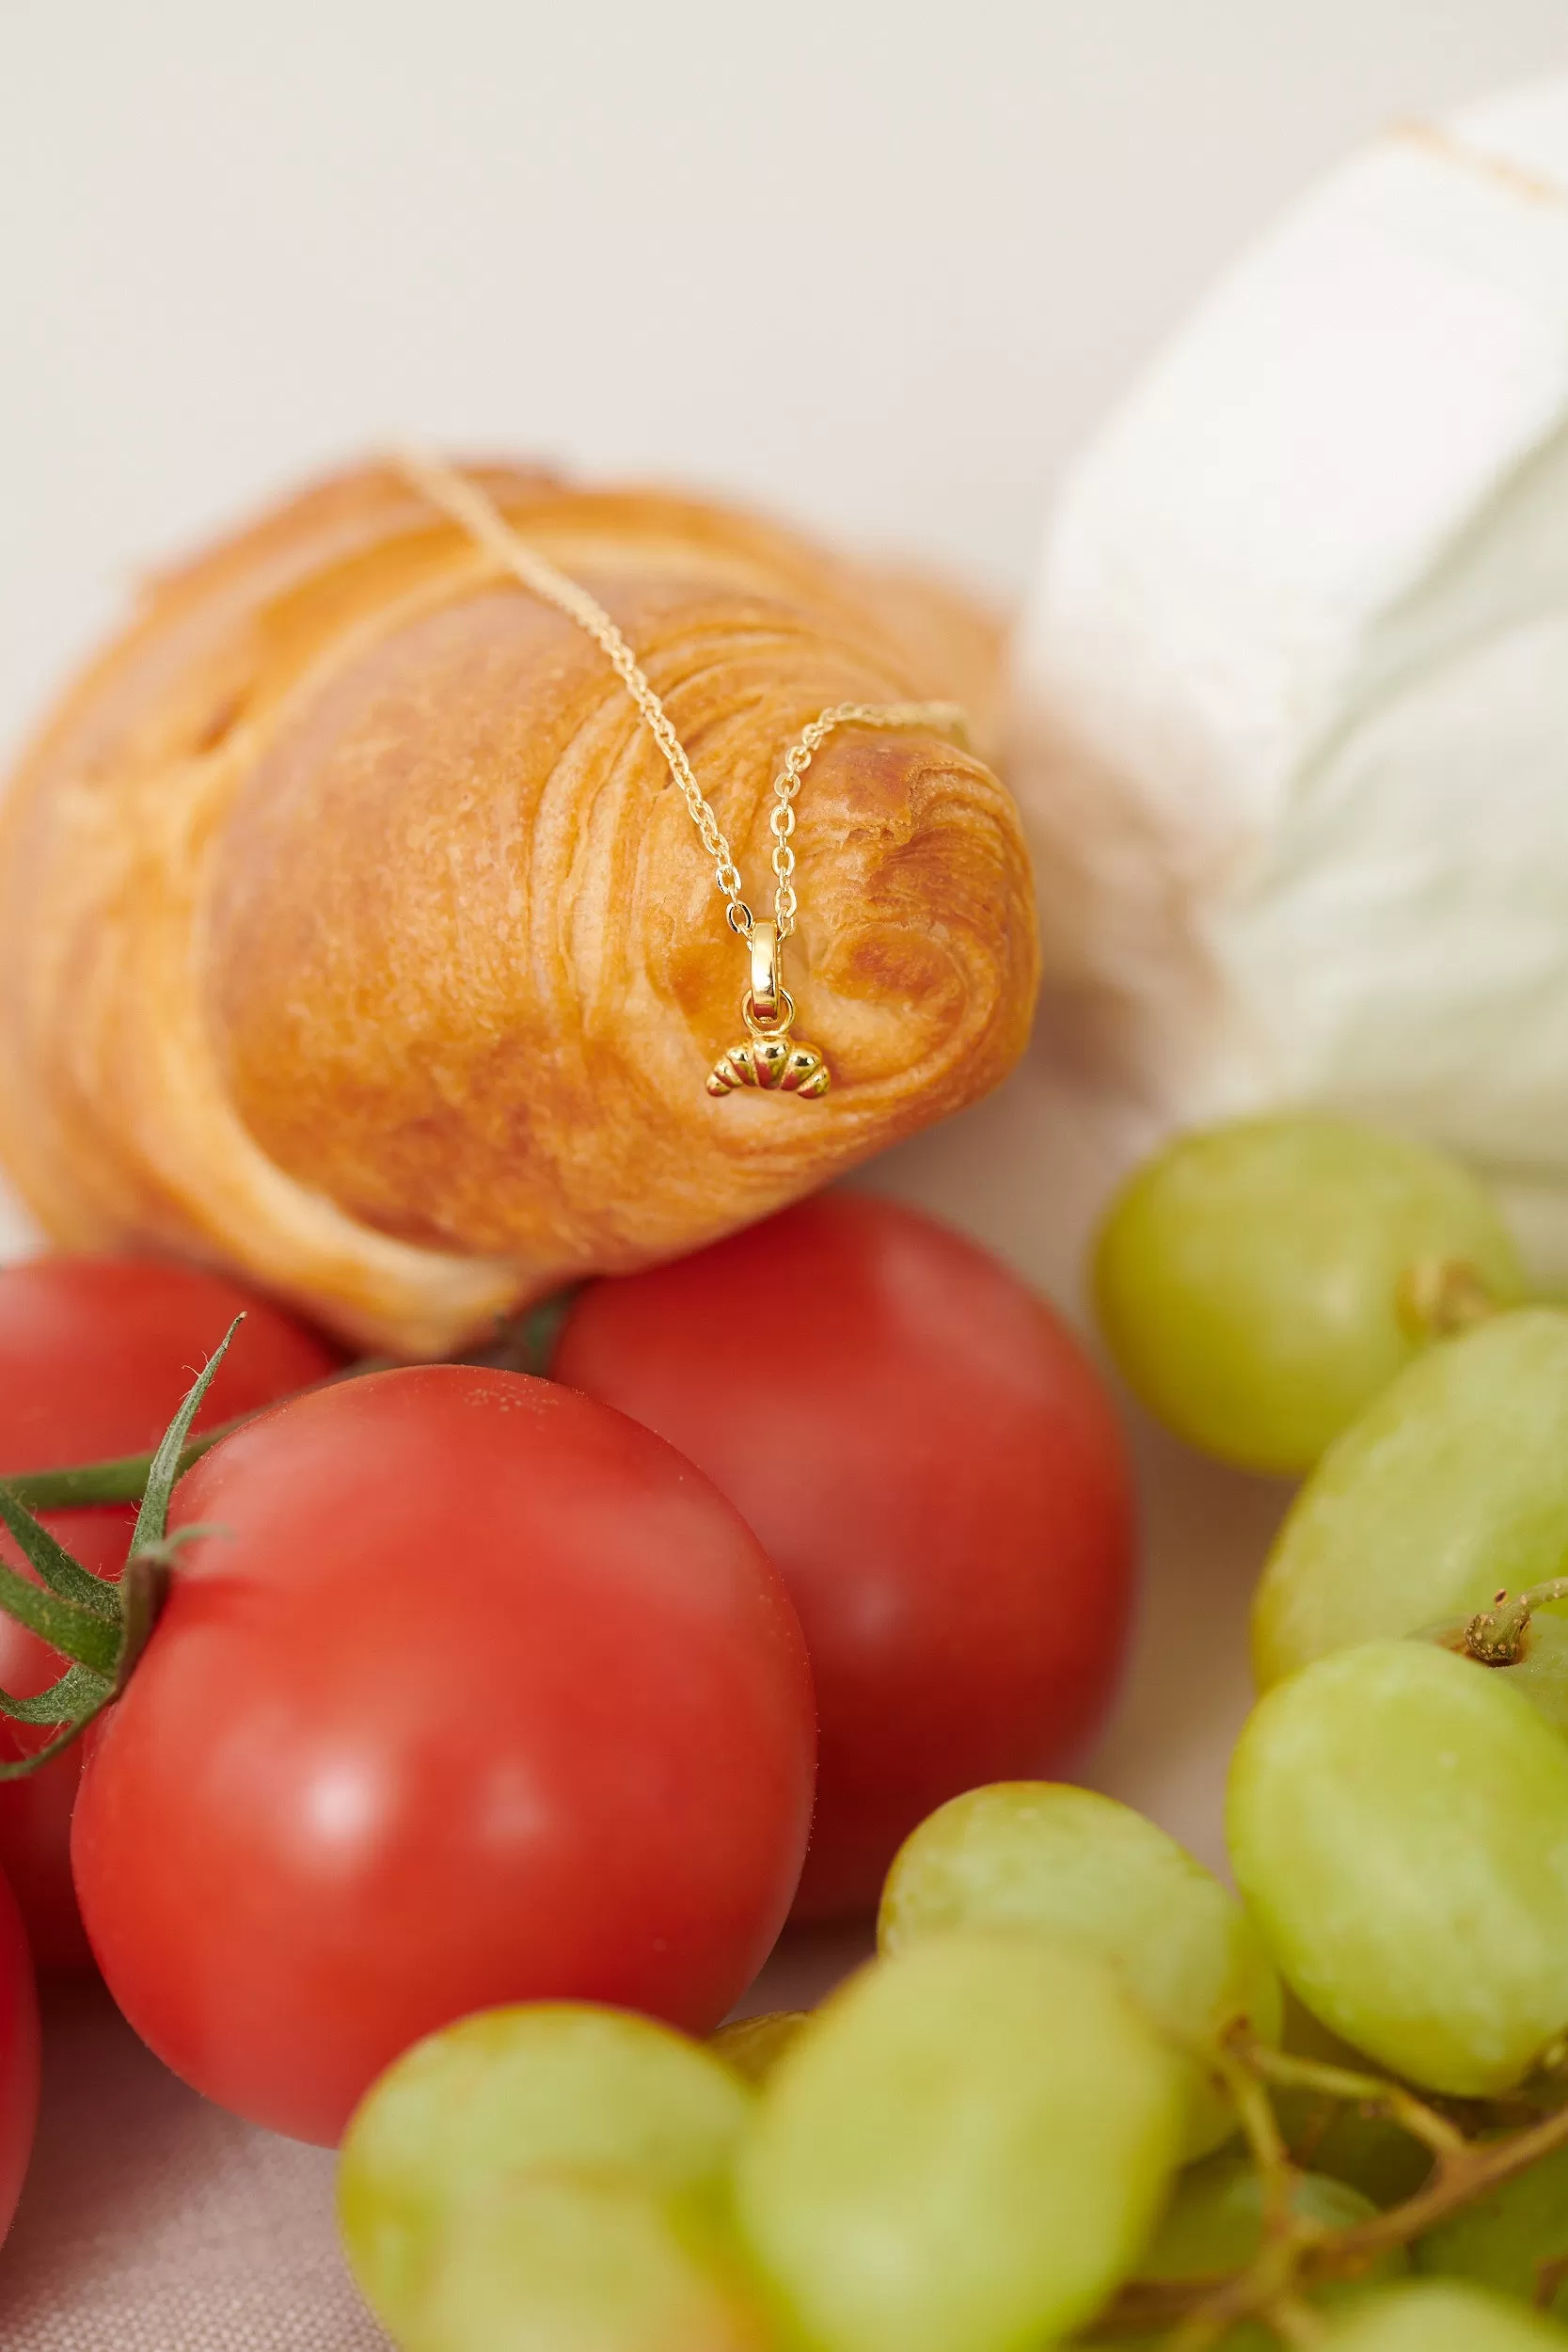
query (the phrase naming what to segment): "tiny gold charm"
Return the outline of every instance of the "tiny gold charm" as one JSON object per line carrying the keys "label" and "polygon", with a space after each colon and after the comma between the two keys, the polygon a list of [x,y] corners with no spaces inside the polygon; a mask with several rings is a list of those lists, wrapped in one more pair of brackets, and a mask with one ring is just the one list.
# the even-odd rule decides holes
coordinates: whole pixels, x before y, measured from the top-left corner
{"label": "tiny gold charm", "polygon": [[796,1005],[780,977],[781,944],[776,921],[755,920],[750,932],[751,984],[743,999],[742,1013],[749,1035],[746,1040],[729,1047],[715,1064],[706,1080],[707,1092],[719,1098],[741,1087],[797,1093],[806,1099],[820,1099],[831,1089],[831,1073],[818,1048],[791,1039]]}
{"label": "tiny gold charm", "polygon": [[727,1049],[715,1065],[706,1081],[707,1092],[717,1097],[742,1087],[795,1092],[807,1099],[819,1099],[831,1089],[831,1074],[820,1052],[809,1043],[792,1043],[784,1035],[773,1034],[752,1037]]}

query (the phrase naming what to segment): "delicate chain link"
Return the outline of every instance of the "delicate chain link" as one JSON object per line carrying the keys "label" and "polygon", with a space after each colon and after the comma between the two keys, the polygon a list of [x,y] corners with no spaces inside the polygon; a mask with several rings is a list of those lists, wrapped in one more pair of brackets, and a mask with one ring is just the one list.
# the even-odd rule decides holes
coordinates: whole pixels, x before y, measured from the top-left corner
{"label": "delicate chain link", "polygon": [[[598,645],[616,671],[663,756],[714,867],[716,886],[725,898],[727,920],[736,934],[749,937],[754,920],[729,843],[700,787],[665,707],[612,618],[590,594],[526,543],[480,486],[435,456],[405,449],[392,461],[413,488],[464,529],[525,587],[575,622]],[[773,781],[775,803],[770,818],[776,916],[781,942],[792,934],[797,921],[794,803],[805,771],[826,738],[837,727],[855,724],[892,729],[920,727],[965,735],[965,713],[953,702],[879,705],[843,703],[826,709],[803,728]]]}
{"label": "delicate chain link", "polygon": [[775,912],[781,941],[789,937],[796,926],[798,904],[793,881],[797,862],[792,841],[796,824],[794,803],[803,776],[823,741],[837,727],[855,724],[886,729],[927,727],[963,735],[966,723],[961,707],[954,703],[914,703],[885,706],[847,703],[828,707],[803,728],[773,781],[775,803],[768,822],[775,840],[770,859],[775,879]]}

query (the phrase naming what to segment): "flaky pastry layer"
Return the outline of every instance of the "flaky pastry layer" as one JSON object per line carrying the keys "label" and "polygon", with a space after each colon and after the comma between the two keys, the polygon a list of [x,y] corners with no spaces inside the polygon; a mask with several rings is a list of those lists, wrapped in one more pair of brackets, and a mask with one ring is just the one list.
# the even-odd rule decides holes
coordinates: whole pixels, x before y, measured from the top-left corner
{"label": "flaky pastry layer", "polygon": [[[563,1280],[670,1257],[761,1216],[989,1089],[1023,1049],[1038,975],[1030,874],[1012,801],[984,762],[938,734],[843,731],[817,753],[798,803],[800,926],[785,976],[834,1079],[827,1100],[705,1092],[707,1067],[737,1037],[745,965],[686,808],[624,689],[589,638],[514,582],[389,471],[365,468],[323,484],[150,587],[135,622],[66,697],[14,781],[0,816],[0,1157],[52,1237],[73,1248],[163,1248],[231,1265],[362,1343],[413,1356],[443,1352]],[[830,703],[956,696],[971,707],[983,742],[997,668],[994,629],[957,596],[851,565],[744,514],[650,490],[583,490],[509,466],[473,469],[521,532],[610,610],[667,705],[761,912],[770,904],[770,779],[799,728]]]}

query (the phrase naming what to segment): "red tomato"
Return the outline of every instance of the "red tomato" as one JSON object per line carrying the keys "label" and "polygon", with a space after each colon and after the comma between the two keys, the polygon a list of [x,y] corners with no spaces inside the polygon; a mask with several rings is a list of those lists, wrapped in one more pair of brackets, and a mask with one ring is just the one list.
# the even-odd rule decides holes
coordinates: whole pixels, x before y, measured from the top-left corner
{"label": "red tomato", "polygon": [[5,1879],[0,1876],[0,2239],[4,2239],[13,2217],[30,2156],[36,2126],[40,2081],[39,2019],[31,1959],[20,1913]]}
{"label": "red tomato", "polygon": [[871,1907],[897,1844],[928,1811],[960,1790],[990,1780],[1060,1773],[1101,1723],[1123,1661],[1132,1588],[1133,1500],[1115,1412],[1089,1359],[1054,1314],[990,1255],[919,1214],[883,1200],[840,1192],[818,1197],[681,1262],[588,1289],[568,1318],[555,1365],[557,1375],[653,1427],[711,1475],[743,1513],[784,1574],[808,1640],[820,1713],[817,1816],[795,1915],[816,1919]]}
{"label": "red tomato", "polygon": [[789,1906],[806,1841],[814,1774],[815,1717],[804,1642],[782,1584],[749,1528],[707,1481],[654,1436],[569,1390],[515,1374],[445,1365],[376,1374],[278,1407],[217,1447],[177,1489],[174,1521],[219,1525],[181,1552],[165,1610],[128,1691],[90,1737],[71,1842],[87,1932],[112,1993],[134,2026],[174,2070],[218,2103],[284,2132],[330,2143],[374,2076],[416,2039],[468,2011],[519,1999],[571,1995],[644,2010],[699,2034],[714,2026],[757,1971]]}
{"label": "red tomato", "polygon": [[[196,1426],[209,1427],[327,1376],[343,1359],[331,1344],[275,1306],[206,1271],[159,1261],[58,1257],[0,1267],[0,1474],[61,1467],[145,1451],[156,1444],[201,1365],[241,1311],[247,1318],[211,1390]],[[78,1918],[69,1863],[69,1826],[81,1759],[71,1752],[29,1780],[0,1784],[0,1863],[11,1881],[40,1966],[83,1965],[90,1959]],[[119,1576],[135,1518],[135,1505],[48,1513],[45,1524],[95,1574]],[[23,1697],[40,1692],[61,1672],[62,1661],[9,1618],[0,1614],[0,1686]],[[0,1721],[0,1759],[20,1756],[49,1736]],[[8,1534],[0,1530],[0,1556],[14,1567],[22,1562]]]}

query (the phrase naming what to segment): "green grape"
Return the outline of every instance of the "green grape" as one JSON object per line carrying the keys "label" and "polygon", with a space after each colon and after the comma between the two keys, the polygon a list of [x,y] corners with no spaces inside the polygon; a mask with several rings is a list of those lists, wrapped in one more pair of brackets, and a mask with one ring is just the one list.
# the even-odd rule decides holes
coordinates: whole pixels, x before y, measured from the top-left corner
{"label": "green grape", "polygon": [[[1432,2169],[1432,2152],[1392,2120],[1307,2089],[1275,2090],[1272,2100],[1285,2142],[1295,2163],[1354,2187],[1377,2208],[1386,2208],[1410,2197],[1425,2183]],[[1367,2058],[1328,2031],[1291,1994],[1287,1995],[1283,2047],[1288,2053],[1363,2074],[1372,2070]]]}
{"label": "green grape", "polygon": [[417,2316],[397,2337],[403,2352],[766,2352],[768,2329],[712,2241],[696,2228],[689,2211],[628,2177],[608,2172],[541,2169],[500,2181],[451,2211],[434,2242],[427,2283]]}
{"label": "green grape", "polygon": [[381,2076],[356,2112],[343,2141],[338,2175],[338,2217],[351,2268],[368,2303],[394,2336],[409,2326],[422,2296],[431,2249],[452,2215],[494,2182],[526,2167],[616,2167],[656,2192],[715,2200],[722,2194],[729,2164],[755,2096],[731,2067],[666,2026],[627,2012],[565,2002],[499,2009],[469,2017],[417,2044]]}
{"label": "green grape", "polygon": [[1322,2352],[1562,2352],[1565,2338],[1558,2326],[1518,2306],[1465,2287],[1434,2282],[1411,2282],[1370,2297],[1338,2318],[1323,2338]]}
{"label": "green grape", "polygon": [[[1455,2214],[1418,2242],[1414,2250],[1417,2268],[1430,2274],[1460,2278],[1524,2300],[1533,2299],[1539,2265],[1568,2262],[1568,2149],[1560,2149],[1504,2183],[1482,2199]],[[1568,2317],[1568,2281],[1556,2289],[1549,2308],[1560,2317]]]}
{"label": "green grape", "polygon": [[1513,2086],[1568,2021],[1568,1745],[1498,1676],[1433,1645],[1386,1641],[1323,1659],[1264,1695],[1243,1729],[1232,1760],[1227,1808],[1229,1849],[1238,1883],[1288,1983],[1330,2028],[1387,2069],[1445,2093],[1484,2095]]}
{"label": "green grape", "polygon": [[1519,1299],[1524,1287],[1515,1250],[1491,1201],[1466,1170],[1443,1153],[1341,1118],[1304,1113],[1240,1122],[1180,1138],[1133,1176],[1114,1203],[1099,1240],[1094,1279],[1100,1320],[1115,1358],[1134,1391],[1161,1420],[1197,1447],[1252,1470],[1292,1473],[1306,1469],[1454,1315]]}
{"label": "green grape", "polygon": [[1524,1695],[1560,1733],[1568,1732],[1568,1621],[1556,1609],[1537,1611],[1525,1630],[1523,1655],[1515,1664],[1490,1669],[1500,1682]]}
{"label": "green grape", "polygon": [[832,1996],[770,2076],[737,2163],[736,2211],[751,2253],[813,2352],[1008,2352],[1056,2337],[1086,2319],[1131,2269],[1163,2203],[1177,2163],[1182,2122],[1181,2080],[1163,2040],[1105,1969],[1069,1948],[1022,1933],[953,1931],[871,1963]]}
{"label": "green grape", "polygon": [[[1234,2272],[1251,2264],[1259,2249],[1263,2234],[1264,2195],[1261,2177],[1251,2156],[1223,2152],[1186,2170],[1137,2271],[1139,2278],[1190,2278]],[[1308,2171],[1296,2179],[1293,2204],[1296,2214],[1330,2230],[1341,2230],[1373,2217],[1376,2210],[1370,2201],[1344,2184]],[[1380,2259],[1372,2277],[1398,2276],[1406,2265],[1398,2249]],[[1323,2297],[1329,2301],[1364,2289],[1364,2280],[1323,2288]]]}
{"label": "green grape", "polygon": [[[1174,2197],[1134,2275],[1141,2280],[1180,2280],[1228,2276],[1249,2266],[1259,2250],[1263,2235],[1264,2201],[1261,2179],[1251,2157],[1221,2153],[1183,2173]],[[1299,2216],[1330,2230],[1343,2230],[1374,2216],[1375,2206],[1339,2181],[1306,2172],[1294,2184],[1293,2209]],[[1392,2249],[1364,2279],[1316,2289],[1308,2299],[1326,2310],[1366,2296],[1370,2280],[1400,2276],[1406,2266],[1402,2252]],[[1273,2352],[1276,2339],[1261,2321],[1235,2326],[1217,2341],[1216,2352]],[[1148,2337],[1103,2339],[1118,2352],[1130,2352],[1168,2339]]]}
{"label": "green grape", "polygon": [[[895,1858],[884,1888],[879,1922],[879,1946],[890,1954],[931,1931],[968,1927],[1025,1927],[1065,1940],[1117,1970],[1125,1987],[1161,2027],[1185,2044],[1215,2042],[1227,2026],[1244,2018],[1263,2040],[1278,2041],[1283,2011],[1280,1982],[1246,1914],[1233,1896],[1164,1832],[1132,1809],[1103,1795],[1060,1784],[1018,1782],[978,1788],[943,1804],[912,1833]],[[1198,2155],[1231,2136],[1233,2110],[1200,2064],[1188,2065],[1189,2114],[1184,2153]]]}
{"label": "green grape", "polygon": [[809,2011],[783,2010],[763,2013],[726,2024],[710,2037],[707,2046],[746,2079],[757,2085],[763,2082],[809,2021]]}
{"label": "green grape", "polygon": [[1294,1503],[1268,1563],[1254,1607],[1255,1670],[1263,1688],[1339,1647],[1464,1618],[1488,1604],[1501,1587],[1518,1593],[1561,1574],[1568,1560],[1568,1315],[1544,1308],[1504,1314],[1433,1350],[1401,1375],[1331,1449]]}

